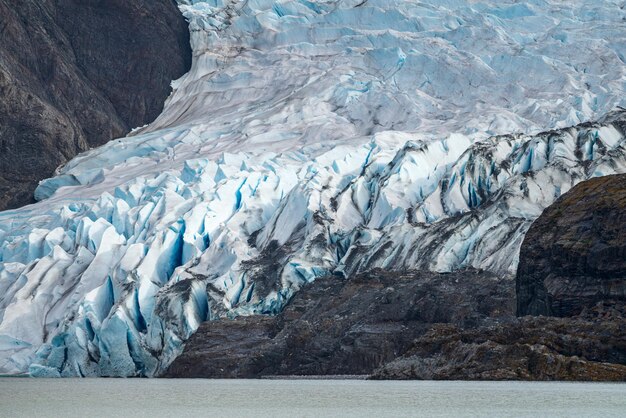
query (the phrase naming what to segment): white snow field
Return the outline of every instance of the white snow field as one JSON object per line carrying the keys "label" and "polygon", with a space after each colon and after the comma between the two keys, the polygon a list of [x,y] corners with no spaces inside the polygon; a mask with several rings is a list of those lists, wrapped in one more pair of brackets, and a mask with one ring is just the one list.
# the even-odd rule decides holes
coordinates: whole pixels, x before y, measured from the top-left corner
{"label": "white snow field", "polygon": [[30,372],[34,376],[153,376],[166,368],[201,322],[223,316],[276,313],[302,285],[326,274],[341,278],[377,267],[396,270],[417,268],[446,271],[468,267],[487,269],[512,278],[524,233],[543,209],[578,182],[596,176],[626,171],[626,113],[615,108],[626,105],[626,12],[623,0],[534,0],[530,1],[390,0],[245,0],[182,2],[181,9],[190,22],[194,60],[191,72],[178,80],[161,116],[152,124],[73,159],[37,188],[39,203],[0,214],[0,373]]}

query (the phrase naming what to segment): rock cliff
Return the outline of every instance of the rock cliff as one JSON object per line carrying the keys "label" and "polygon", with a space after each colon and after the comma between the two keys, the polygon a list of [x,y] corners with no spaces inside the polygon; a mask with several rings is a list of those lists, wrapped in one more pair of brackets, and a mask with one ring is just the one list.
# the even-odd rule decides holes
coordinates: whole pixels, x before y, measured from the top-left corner
{"label": "rock cliff", "polygon": [[516,283],[517,291],[517,311],[519,315],[571,316],[579,314],[582,310],[594,306],[597,302],[612,300],[626,302],[626,175],[614,175],[592,179],[579,184],[548,208],[533,224],[527,234],[521,249]]}
{"label": "rock cliff", "polygon": [[158,116],[169,93],[171,81],[183,75],[191,65],[191,51],[187,25],[173,0],[142,0],[134,1],[106,0],[50,0],[34,1],[0,0],[0,140],[0,210],[33,202],[33,192],[39,180],[52,176],[56,168],[80,152],[126,134],[130,129],[150,122]]}

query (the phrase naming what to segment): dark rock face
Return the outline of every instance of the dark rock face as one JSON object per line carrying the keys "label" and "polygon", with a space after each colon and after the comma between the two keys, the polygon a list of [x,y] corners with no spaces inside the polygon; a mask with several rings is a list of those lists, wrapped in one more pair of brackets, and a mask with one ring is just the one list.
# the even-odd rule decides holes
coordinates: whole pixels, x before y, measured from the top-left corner
{"label": "dark rock face", "polygon": [[403,273],[376,271],[345,280],[338,277],[321,278],[299,292],[280,315],[274,317],[256,316],[205,322],[189,340],[182,355],[175,360],[166,373],[165,377],[259,377],[267,375],[362,375],[371,373],[380,366],[400,356],[411,346],[414,339],[423,334],[435,323],[453,324],[460,327],[471,327],[484,321],[495,322],[502,317],[511,317],[513,313],[513,286],[511,280],[499,279],[488,273],[470,270],[463,272],[441,274],[426,272]]}
{"label": "dark rock face", "polygon": [[565,194],[552,205],[534,222],[526,236],[521,250],[516,282],[518,315],[530,315],[567,316],[576,315],[586,308],[593,306],[600,301],[626,301],[626,175],[614,175],[594,179],[581,183]]}
{"label": "dark rock face", "polygon": [[130,129],[150,122],[159,114],[170,91],[170,82],[187,72],[191,63],[188,26],[172,0],[142,0],[132,1],[110,0],[50,0],[34,1],[0,0],[0,210],[32,202],[32,193],[39,180],[51,176],[57,167],[80,152],[126,134]]}
{"label": "dark rock face", "polygon": [[535,317],[514,318],[492,326],[487,325],[465,329],[451,325],[437,324],[426,334],[415,341],[413,346],[402,356],[378,369],[373,375],[373,379],[412,379],[513,380],[563,380],[626,381],[626,309],[624,305],[606,305],[601,303],[593,309],[573,318]]}
{"label": "dark rock face", "polygon": [[601,303],[573,318],[533,317],[516,318],[514,314],[514,287],[511,280],[499,279],[489,273],[470,271],[447,274],[421,272],[397,273],[378,271],[345,280],[334,277],[320,279],[299,292],[282,313],[275,317],[263,316],[240,317],[233,320],[210,321],[203,324],[187,343],[184,352],[171,365],[163,377],[240,378],[257,378],[265,376],[314,375],[364,375],[377,379],[544,380],[625,381],[626,375],[626,304]]}

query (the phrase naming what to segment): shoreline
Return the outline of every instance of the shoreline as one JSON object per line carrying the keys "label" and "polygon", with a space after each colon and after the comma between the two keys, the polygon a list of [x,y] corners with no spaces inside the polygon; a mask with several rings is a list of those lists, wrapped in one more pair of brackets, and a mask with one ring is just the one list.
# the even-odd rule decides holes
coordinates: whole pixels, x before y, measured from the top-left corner
{"label": "shoreline", "polygon": [[370,375],[266,375],[259,378],[262,380],[368,380],[370,377]]}

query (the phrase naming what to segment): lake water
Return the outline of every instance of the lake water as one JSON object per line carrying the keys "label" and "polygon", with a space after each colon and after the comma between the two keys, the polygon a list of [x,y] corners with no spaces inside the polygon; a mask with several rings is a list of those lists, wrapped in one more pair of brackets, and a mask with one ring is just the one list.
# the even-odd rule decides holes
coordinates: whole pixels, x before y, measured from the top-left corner
{"label": "lake water", "polygon": [[56,379],[0,378],[0,417],[35,417],[39,416],[72,417],[123,416],[166,417],[204,416],[227,417],[325,417],[330,416],[353,417],[400,417],[404,416],[445,417],[472,416],[489,417],[523,416],[528,417],[547,416],[626,417],[626,384],[584,383],[502,382],[386,381],[338,380],[192,380],[138,379]]}

